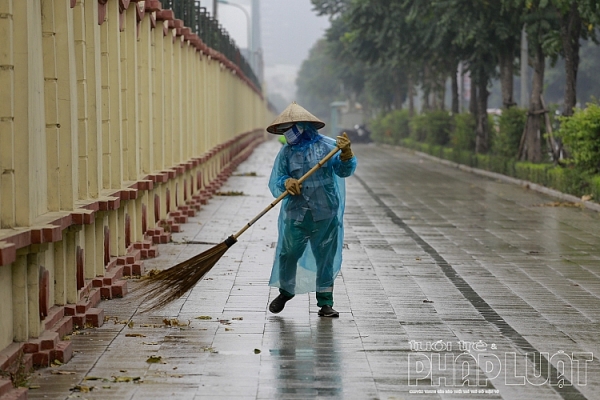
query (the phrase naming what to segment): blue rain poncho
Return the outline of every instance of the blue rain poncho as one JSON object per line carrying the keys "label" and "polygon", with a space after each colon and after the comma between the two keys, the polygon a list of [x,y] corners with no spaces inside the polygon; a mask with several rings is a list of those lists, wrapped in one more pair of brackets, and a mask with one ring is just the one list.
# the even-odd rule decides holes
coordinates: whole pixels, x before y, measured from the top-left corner
{"label": "blue rain poncho", "polygon": [[[278,223],[279,234],[275,258],[269,285],[280,288],[291,294],[298,294],[312,292],[330,292],[341,267],[343,242],[343,216],[345,204],[345,186],[343,178],[351,176],[355,171],[357,162],[355,157],[345,161],[340,161],[340,153],[338,153],[306,180],[302,184],[301,195],[288,195],[282,200]],[[336,145],[336,140],[319,134],[310,123],[299,123],[304,129],[299,142],[293,145],[285,144],[280,150],[275,160],[269,182],[269,189],[276,198],[285,191],[285,181],[290,178],[299,179],[329,153]]]}

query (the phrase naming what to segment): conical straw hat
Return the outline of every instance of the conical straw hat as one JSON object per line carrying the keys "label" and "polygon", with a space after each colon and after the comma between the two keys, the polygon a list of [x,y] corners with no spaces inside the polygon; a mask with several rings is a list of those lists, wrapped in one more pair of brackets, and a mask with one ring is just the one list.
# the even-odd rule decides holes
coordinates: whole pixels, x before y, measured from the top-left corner
{"label": "conical straw hat", "polygon": [[274,134],[282,134],[289,128],[283,129],[278,125],[299,122],[312,122],[316,130],[323,128],[326,124],[320,120],[295,102],[293,102],[267,127],[267,131]]}

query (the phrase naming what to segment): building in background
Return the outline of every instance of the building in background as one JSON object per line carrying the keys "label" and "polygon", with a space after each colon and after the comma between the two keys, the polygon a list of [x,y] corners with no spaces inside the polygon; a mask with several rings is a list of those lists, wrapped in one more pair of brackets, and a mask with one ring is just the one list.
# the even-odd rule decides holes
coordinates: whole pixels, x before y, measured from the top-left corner
{"label": "building in background", "polygon": [[[217,15],[220,22],[236,42],[255,70],[257,76],[263,83],[270,100],[280,111],[296,98],[296,77],[302,63],[308,56],[309,50],[317,40],[323,36],[329,22],[326,17],[318,17],[312,9],[311,0],[226,0],[227,3],[237,3],[234,7],[219,3]],[[247,17],[239,10],[235,9],[242,6],[251,17]],[[248,19],[251,19],[252,28],[248,29]],[[212,4],[205,5],[212,11]],[[248,38],[248,31],[252,32],[250,40]]]}

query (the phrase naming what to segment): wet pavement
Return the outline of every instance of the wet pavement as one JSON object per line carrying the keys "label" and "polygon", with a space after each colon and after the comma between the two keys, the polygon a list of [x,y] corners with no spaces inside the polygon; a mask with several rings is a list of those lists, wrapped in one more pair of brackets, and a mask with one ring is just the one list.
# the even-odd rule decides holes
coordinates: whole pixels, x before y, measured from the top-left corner
{"label": "wet pavement", "polygon": [[[475,175],[405,151],[371,145],[355,145],[359,166],[355,176],[347,180],[346,234],[342,273],[336,281],[334,295],[340,319],[318,318],[315,294],[297,295],[280,315],[269,314],[266,306],[278,293],[267,286],[277,237],[276,222],[278,210],[271,211],[240,237],[208,275],[187,295],[161,311],[139,314],[139,301],[130,296],[101,303],[108,321],[101,328],[84,330],[72,336],[75,354],[68,364],[35,372],[29,399],[316,399],[600,399],[600,224],[600,213],[576,207],[557,206],[555,198],[500,180]],[[199,253],[238,231],[272,201],[267,185],[270,167],[280,144],[272,140],[258,147],[220,191],[243,191],[245,196],[216,196],[172,238],[175,242],[161,246],[159,258],[145,261],[146,269],[166,268]]]}

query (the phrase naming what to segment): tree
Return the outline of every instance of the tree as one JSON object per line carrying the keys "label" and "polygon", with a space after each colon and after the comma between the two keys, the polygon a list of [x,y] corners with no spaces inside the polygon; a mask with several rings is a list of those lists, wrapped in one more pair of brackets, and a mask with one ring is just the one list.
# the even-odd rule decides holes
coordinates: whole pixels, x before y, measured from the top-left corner
{"label": "tree", "polygon": [[562,46],[561,54],[565,62],[565,67],[566,81],[564,95],[564,106],[563,115],[568,116],[573,115],[573,109],[577,103],[577,96],[576,92],[577,84],[577,77],[580,59],[579,53],[580,49],[580,39],[595,38],[593,26],[600,18],[600,6],[597,0],[581,0],[577,1],[567,0],[553,0],[553,4],[559,22],[560,28],[557,32],[560,37],[560,41]]}
{"label": "tree", "polygon": [[311,0],[315,10],[318,15],[328,15],[332,19],[342,14],[346,10],[350,0]]}
{"label": "tree", "polygon": [[543,101],[544,79],[546,58],[556,53],[555,47],[551,46],[551,35],[558,27],[556,15],[549,0],[503,0],[506,11],[522,15],[526,29],[529,45],[529,64],[533,69],[532,86],[526,123],[518,151],[518,159],[533,162],[541,162],[543,157],[542,150],[542,119],[547,111]]}
{"label": "tree", "polygon": [[296,82],[298,89],[297,91],[298,101],[320,118],[328,118],[330,114],[330,103],[340,98],[341,94],[341,86],[342,82],[338,79],[337,72],[339,69],[338,65],[328,52],[327,48],[328,44],[325,39],[320,39],[313,47],[310,51],[309,56],[301,65]]}
{"label": "tree", "polygon": [[[508,33],[510,24],[502,19],[501,8],[496,2],[475,2],[467,0],[447,0],[436,3],[440,29],[445,32],[447,36],[452,38],[453,53],[467,63],[467,68],[471,76],[472,88],[470,110],[474,114],[476,122],[476,144],[475,149],[477,153],[486,153],[490,146],[490,138],[488,122],[487,107],[489,95],[488,87],[492,78],[497,74],[496,70],[498,63],[498,54],[514,53],[512,36]],[[512,103],[512,80],[506,91],[508,98],[505,103]],[[512,64],[515,58],[503,57]],[[504,70],[511,72],[510,67]],[[440,51],[448,47],[440,47]],[[506,43],[501,43],[503,38]]]}

